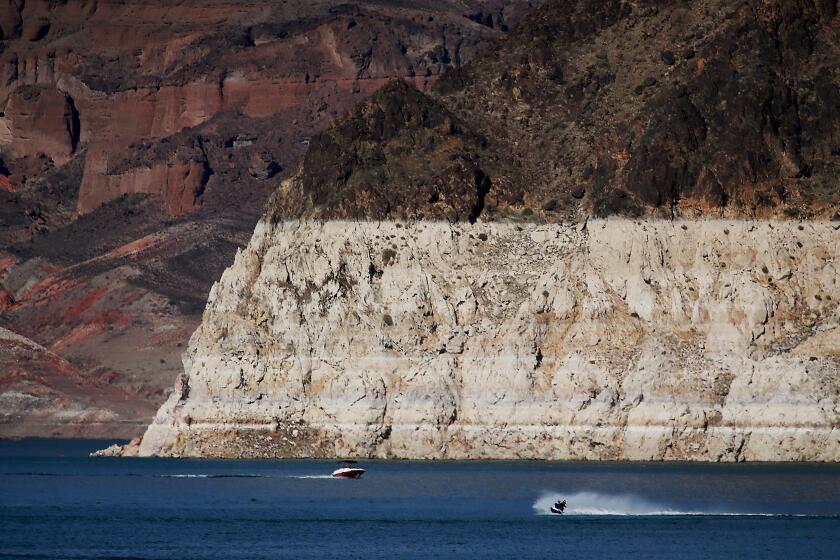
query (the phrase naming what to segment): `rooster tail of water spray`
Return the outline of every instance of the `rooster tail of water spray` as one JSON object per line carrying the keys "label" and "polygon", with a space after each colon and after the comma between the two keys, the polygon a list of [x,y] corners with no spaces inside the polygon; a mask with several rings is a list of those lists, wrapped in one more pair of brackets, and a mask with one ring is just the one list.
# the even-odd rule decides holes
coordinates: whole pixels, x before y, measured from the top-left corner
{"label": "rooster tail of water spray", "polygon": [[566,499],[567,503],[566,515],[628,515],[632,516],[641,515],[701,515],[708,512],[696,511],[688,511],[672,507],[667,504],[657,502],[633,495],[614,495],[591,492],[564,493],[560,492],[543,492],[533,505],[535,512],[542,515],[551,514],[550,508],[555,502]]}

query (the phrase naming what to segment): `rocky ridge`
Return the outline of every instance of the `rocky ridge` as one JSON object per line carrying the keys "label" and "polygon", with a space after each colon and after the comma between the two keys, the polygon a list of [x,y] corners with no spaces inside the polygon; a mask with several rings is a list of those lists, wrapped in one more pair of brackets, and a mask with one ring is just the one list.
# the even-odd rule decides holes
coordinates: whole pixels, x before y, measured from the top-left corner
{"label": "rocky ridge", "polygon": [[315,136],[302,165],[273,200],[270,212],[277,219],[307,216],[329,219],[474,219],[479,206],[485,220],[554,221],[613,215],[695,218],[700,216],[799,219],[840,219],[840,81],[840,28],[836,1],[708,0],[693,2],[551,0],[536,10],[489,52],[442,77],[426,95],[394,86],[361,107],[349,118]]}

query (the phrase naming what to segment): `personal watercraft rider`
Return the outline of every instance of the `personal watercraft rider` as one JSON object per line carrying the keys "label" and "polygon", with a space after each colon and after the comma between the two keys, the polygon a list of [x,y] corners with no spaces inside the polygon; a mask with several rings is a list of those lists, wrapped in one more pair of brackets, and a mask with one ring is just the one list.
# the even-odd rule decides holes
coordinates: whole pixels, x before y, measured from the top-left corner
{"label": "personal watercraft rider", "polygon": [[551,511],[554,511],[558,513],[563,513],[565,510],[567,506],[566,500],[558,500],[554,505],[554,506]]}

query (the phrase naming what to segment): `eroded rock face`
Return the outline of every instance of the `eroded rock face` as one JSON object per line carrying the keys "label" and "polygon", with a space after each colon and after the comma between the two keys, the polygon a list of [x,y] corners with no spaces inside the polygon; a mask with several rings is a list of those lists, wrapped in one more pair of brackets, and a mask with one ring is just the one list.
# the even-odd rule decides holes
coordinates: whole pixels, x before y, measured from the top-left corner
{"label": "eroded rock face", "polygon": [[[226,140],[248,129],[249,120],[265,120],[264,127],[282,130],[282,135],[255,136],[255,148],[229,162],[247,169],[247,158],[266,149],[287,169],[293,168],[304,151],[300,143],[388,82],[401,77],[426,90],[448,68],[465,63],[536,3],[525,0],[470,0],[466,2],[415,2],[410,8],[399,2],[362,2],[352,5],[332,0],[276,1],[252,3],[154,1],[139,6],[116,1],[57,3],[43,1],[11,2],[0,18],[0,114],[0,147],[11,149],[13,172],[24,175],[16,158],[45,154],[55,165],[62,166],[80,145],[87,150],[76,209],[85,214],[120,196],[138,192],[154,194],[177,213],[184,209],[180,195],[160,186],[158,173],[148,173],[151,164],[172,158],[182,143],[209,136]],[[115,170],[134,146],[142,142],[158,144],[158,160],[135,162],[134,177],[128,183]],[[465,12],[479,8],[492,13],[491,26],[473,21]],[[255,180],[247,184],[262,203],[267,195]],[[219,180],[214,188],[225,190],[236,187]]]}
{"label": "eroded rock face", "polygon": [[[131,423],[136,435],[165,398],[190,333],[198,326],[209,288],[248,239],[277,183],[297,167],[311,136],[390,81],[400,79],[426,91],[446,69],[466,63],[483,47],[499,38],[537,2],[526,0],[366,1],[349,4],[341,0],[270,0],[254,2],[81,0],[70,2],[0,0],[0,325],[59,355],[80,373],[122,389],[112,415],[114,433]],[[0,412],[18,419],[0,427],[0,435],[46,436],[55,433],[44,421],[30,421],[15,399],[4,401],[0,391]],[[35,347],[0,346],[0,361],[13,362]],[[87,435],[102,434],[105,419]],[[72,434],[85,435],[83,423]],[[481,22],[467,16],[482,12]]]}
{"label": "eroded rock face", "polygon": [[74,154],[79,142],[80,127],[79,116],[72,98],[66,93],[55,88],[25,85],[14,90],[5,107],[5,116],[0,119],[0,144],[6,144],[15,157],[36,156],[44,153],[54,162],[59,165],[66,163]]}
{"label": "eroded rock face", "polygon": [[840,460],[840,282],[838,278],[840,232],[828,224],[754,221],[642,222],[612,219],[571,226],[489,223],[292,221],[260,222],[250,243],[212,289],[205,316],[184,357],[185,372],[140,443],[140,455],[244,457],[336,457],[616,459],[651,460]]}
{"label": "eroded rock face", "polygon": [[168,213],[172,216],[179,216],[190,212],[201,206],[203,193],[214,173],[207,156],[200,144],[196,145],[185,144],[177,147],[174,153],[163,159],[151,162],[149,166],[132,166],[121,169],[114,167],[104,183],[98,187],[99,200],[109,200],[120,195],[145,193],[152,184],[160,194]]}

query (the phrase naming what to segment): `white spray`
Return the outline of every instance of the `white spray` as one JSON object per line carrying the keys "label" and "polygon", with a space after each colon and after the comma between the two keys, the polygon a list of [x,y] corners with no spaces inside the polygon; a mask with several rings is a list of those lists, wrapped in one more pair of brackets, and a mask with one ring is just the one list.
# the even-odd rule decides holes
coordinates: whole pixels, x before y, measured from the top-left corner
{"label": "white spray", "polygon": [[550,508],[556,501],[565,499],[567,503],[566,515],[592,515],[635,516],[690,515],[771,515],[769,514],[705,510],[686,510],[653,501],[631,494],[603,494],[595,492],[588,492],[566,493],[545,491],[533,504],[534,511],[539,515],[551,515]]}

